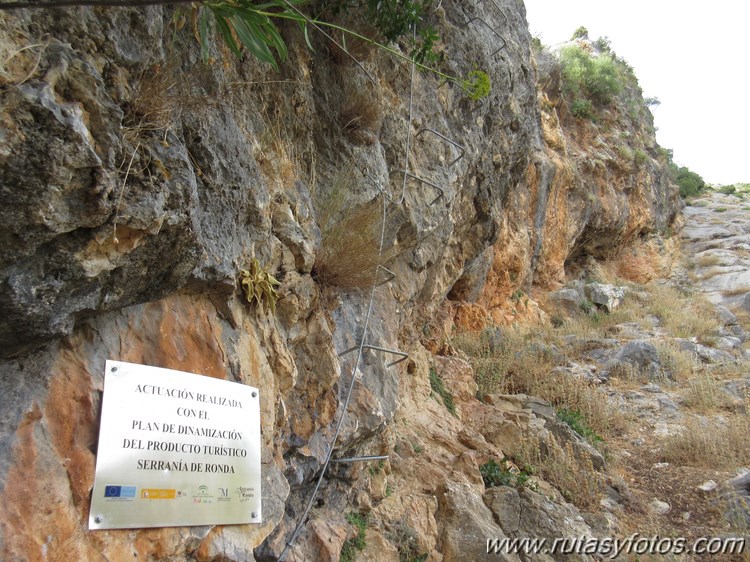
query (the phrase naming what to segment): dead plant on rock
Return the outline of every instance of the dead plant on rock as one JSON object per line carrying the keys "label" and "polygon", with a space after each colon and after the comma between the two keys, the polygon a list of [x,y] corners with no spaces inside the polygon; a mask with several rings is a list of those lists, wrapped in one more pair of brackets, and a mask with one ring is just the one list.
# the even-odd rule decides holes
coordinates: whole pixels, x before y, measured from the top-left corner
{"label": "dead plant on rock", "polygon": [[[317,252],[313,273],[317,281],[322,284],[349,289],[362,289],[368,287],[387,275],[377,266],[386,266],[399,255],[415,246],[417,242],[414,237],[394,240],[394,233],[398,231],[400,218],[383,206],[383,198],[377,197],[364,204],[354,206],[351,202],[352,196],[353,166],[351,163],[338,173],[327,189],[318,190],[314,196],[318,221],[321,232],[321,242]],[[381,237],[384,245],[381,251]]]}

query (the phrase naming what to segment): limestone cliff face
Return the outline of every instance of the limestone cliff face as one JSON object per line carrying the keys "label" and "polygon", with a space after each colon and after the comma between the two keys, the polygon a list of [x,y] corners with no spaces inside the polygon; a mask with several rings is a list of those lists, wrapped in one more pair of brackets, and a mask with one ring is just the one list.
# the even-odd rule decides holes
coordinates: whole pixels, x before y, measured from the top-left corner
{"label": "limestone cliff face", "polygon": [[[323,244],[319,218],[328,188],[343,169],[350,178],[343,211],[385,204],[389,215],[386,247],[398,249],[387,266],[397,277],[376,290],[367,343],[411,353],[410,361],[389,368],[391,358],[374,352],[365,354],[336,453],[363,452],[396,455],[383,431],[404,404],[403,393],[423,399],[431,351],[450,323],[445,302],[480,301],[482,322],[492,321],[518,287],[561,280],[565,267],[587,255],[606,257],[640,236],[668,226],[677,208],[653,158],[640,167],[622,162],[593,125],[569,127],[546,90],[538,91],[523,5],[518,0],[499,0],[474,7],[446,5],[428,16],[450,48],[449,72],[462,75],[476,67],[487,70],[494,89],[480,104],[429,74],[415,74],[412,117],[409,123],[410,67],[370,51],[358,54],[375,83],[320,36],[311,54],[294,25],[284,28],[291,54],[279,75],[251,59],[241,63],[215,44],[211,63],[203,64],[192,33],[171,29],[173,11],[162,7],[21,12],[3,15],[0,48],[10,62],[0,77],[0,284],[0,497],[0,551],[6,560],[272,560],[278,556],[300,514],[323,461],[351,379],[352,359],[337,355],[360,341],[370,295],[322,283],[314,268]],[[188,371],[249,384],[261,388],[264,523],[260,526],[181,528],[91,533],[86,528],[94,471],[104,365],[108,358]],[[323,489],[312,518],[289,559],[337,559],[344,537],[342,512],[362,491],[343,468]],[[253,257],[281,281],[275,315],[243,299],[237,279]],[[456,513],[436,522],[437,504],[427,497],[412,497],[404,505],[420,507],[436,535]],[[408,133],[410,138],[409,172],[442,187],[442,198],[427,184],[409,180],[399,206]],[[460,505],[462,484],[449,485],[444,497]],[[457,149],[425,129],[448,136],[466,150],[461,160]],[[432,540],[433,560],[449,549]],[[376,106],[377,118],[365,121],[365,105]],[[476,15],[495,27],[468,23]],[[351,108],[354,91],[367,97]]]}
{"label": "limestone cliff face", "polygon": [[[634,76],[625,73],[625,91],[593,119],[580,119],[573,116],[562,94],[560,63],[549,51],[537,53],[540,136],[534,146],[524,182],[526,190],[520,189],[511,194],[510,209],[501,222],[501,233],[494,247],[493,265],[473,320],[475,325],[488,318],[496,323],[506,323],[526,311],[508,299],[516,291],[529,292],[533,286],[549,288],[585,270],[590,259],[617,261],[622,276],[644,281],[654,274],[653,265],[668,258],[672,244],[664,235],[671,232],[682,204],[669,177],[664,154],[655,141],[653,121]],[[630,257],[636,247],[641,255],[652,255],[645,265]]]}

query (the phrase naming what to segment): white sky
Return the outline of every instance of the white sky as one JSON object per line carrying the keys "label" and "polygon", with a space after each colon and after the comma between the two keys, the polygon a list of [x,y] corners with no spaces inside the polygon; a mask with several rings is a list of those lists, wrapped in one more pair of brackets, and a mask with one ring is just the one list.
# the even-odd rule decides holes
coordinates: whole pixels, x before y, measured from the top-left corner
{"label": "white sky", "polygon": [[568,40],[579,26],[586,26],[592,40],[604,35],[611,40],[612,49],[633,67],[646,97],[658,97],[662,105],[653,108],[659,145],[674,150],[675,161],[702,175],[707,182],[725,184],[750,181],[750,3],[745,0],[714,0],[708,3],[689,0],[524,0],[531,32],[549,46]]}

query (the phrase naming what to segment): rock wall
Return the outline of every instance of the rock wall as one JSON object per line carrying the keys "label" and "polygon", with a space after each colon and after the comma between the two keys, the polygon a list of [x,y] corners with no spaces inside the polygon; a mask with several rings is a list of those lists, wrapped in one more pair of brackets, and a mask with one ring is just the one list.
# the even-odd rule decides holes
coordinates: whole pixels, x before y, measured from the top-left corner
{"label": "rock wall", "polygon": [[[0,55],[9,61],[0,76],[0,220],[0,388],[0,529],[0,550],[5,560],[124,559],[153,560],[276,560],[301,512],[325,457],[352,373],[352,358],[337,355],[360,341],[370,294],[322,283],[314,268],[322,246],[320,214],[338,174],[348,175],[343,211],[385,205],[389,218],[385,241],[395,279],[375,291],[367,343],[411,353],[411,360],[389,368],[390,357],[366,352],[336,452],[400,453],[387,428],[408,403],[418,412],[429,393],[426,374],[454,313],[446,298],[462,307],[480,306],[479,323],[496,320],[514,289],[560,280],[567,264],[584,255],[604,256],[602,232],[617,246],[670,223],[675,212],[655,163],[634,175],[609,159],[602,174],[580,176],[588,128],[563,133],[552,109],[541,111],[524,10],[520,0],[500,0],[475,6],[450,3],[428,15],[449,47],[448,71],[459,76],[477,67],[487,71],[494,85],[488,99],[474,103],[458,88],[427,73],[416,73],[409,123],[410,67],[374,51],[356,51],[375,84],[339,50],[318,36],[310,53],[295,25],[283,27],[291,55],[278,74],[250,58],[240,63],[219,44],[212,44],[212,61],[205,65],[190,30],[175,31],[172,8],[83,8],[2,13]],[[104,365],[108,358],[188,371],[250,384],[261,388],[263,525],[91,532],[86,527],[94,471]],[[385,495],[384,483],[355,467],[334,470],[288,560],[336,560],[347,533],[342,514],[347,505],[370,506]],[[430,560],[452,560],[461,554],[461,537],[434,539],[474,503],[462,490],[474,476],[447,482],[438,500],[429,494],[400,497],[403,509],[425,514],[411,526],[428,526]],[[237,281],[253,257],[281,281],[276,311],[246,302]],[[399,206],[408,131],[410,146],[408,171],[443,187],[446,194],[432,205],[436,192],[426,184],[410,180]],[[446,135],[465,147],[465,155],[453,165],[459,150],[428,133],[416,135],[426,127]],[[354,128],[352,118],[363,120],[368,102],[378,108],[376,117]],[[595,182],[596,196],[583,196],[575,186]],[[365,92],[366,99],[351,109],[352,92]],[[495,27],[468,23],[476,15]]]}
{"label": "rock wall", "polygon": [[[526,172],[525,187],[511,194],[509,209],[501,221],[500,235],[492,251],[492,267],[473,318],[473,328],[487,321],[503,324],[527,314],[527,306],[519,306],[519,291],[528,294],[536,286],[535,297],[543,299],[544,290],[555,287],[568,279],[585,273],[592,260],[613,261],[622,277],[643,282],[664,272],[674,252],[674,241],[669,239],[673,230],[679,228],[679,212],[682,204],[669,176],[665,157],[654,136],[653,120],[633,73],[624,72],[625,91],[592,119],[578,119],[571,114],[563,93],[560,64],[553,54],[545,50],[537,53],[540,128]],[[593,48],[589,41],[578,41],[586,48]]]}

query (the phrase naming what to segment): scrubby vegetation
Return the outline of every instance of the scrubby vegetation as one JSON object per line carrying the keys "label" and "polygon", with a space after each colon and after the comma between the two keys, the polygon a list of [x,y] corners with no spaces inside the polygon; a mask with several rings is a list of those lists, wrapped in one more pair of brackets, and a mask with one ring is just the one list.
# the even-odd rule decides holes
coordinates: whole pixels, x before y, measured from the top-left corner
{"label": "scrubby vegetation", "polygon": [[607,106],[612,100],[623,88],[620,72],[613,58],[607,53],[594,54],[582,46],[575,44],[564,47],[560,53],[565,92],[570,97],[571,103],[585,99],[595,107]]}
{"label": "scrubby vegetation", "polygon": [[480,473],[486,488],[501,486],[507,486],[520,488],[526,485],[533,474],[533,470],[525,466],[520,469],[510,465],[510,459],[504,458],[498,464],[493,458],[480,467]]}
{"label": "scrubby vegetation", "polygon": [[442,379],[434,368],[429,371],[430,385],[432,390],[433,396],[437,395],[444,406],[452,415],[456,415],[454,400],[452,394],[446,387]]}
{"label": "scrubby vegetation", "polygon": [[707,186],[702,177],[698,174],[683,166],[678,166],[674,163],[670,161],[670,171],[673,179],[679,188],[680,196],[684,198],[696,196],[703,192]]}
{"label": "scrubby vegetation", "polygon": [[588,428],[596,434],[605,435],[616,432],[621,423],[621,417],[615,408],[609,406],[603,392],[583,379],[570,376],[566,373],[555,371],[555,367],[565,363],[566,359],[556,350],[557,337],[554,332],[547,333],[549,340],[546,344],[536,339],[540,332],[536,329],[525,331],[505,330],[500,337],[490,331],[461,334],[454,339],[454,344],[468,354],[475,372],[480,395],[489,394],[526,394],[540,397],[557,407],[577,412]]}
{"label": "scrubby vegetation", "polygon": [[[477,100],[489,94],[489,76],[482,70],[472,69],[463,77],[447,74],[434,66],[443,57],[435,51],[440,38],[432,27],[421,27],[421,23],[431,2],[427,0],[369,0],[365,3],[334,2],[325,9],[335,16],[343,12],[352,13],[358,11],[362,14],[362,20],[375,27],[377,38],[369,37],[357,30],[323,18],[322,14],[312,15],[302,11],[306,3],[298,0],[272,0],[263,4],[241,3],[237,4],[206,2],[197,3],[189,10],[178,9],[175,13],[174,22],[177,29],[185,27],[186,21],[192,18],[201,48],[202,57],[205,62],[211,61],[211,37],[215,35],[221,38],[228,49],[240,58],[247,53],[278,71],[289,55],[289,50],[279,27],[280,22],[292,21],[298,24],[309,49],[314,51],[310,36],[314,30],[323,34],[336,44],[348,57],[355,58],[345,46],[347,42],[345,38],[339,43],[333,38],[333,34],[355,39],[399,59],[414,63],[419,67],[461,87],[471,99]],[[389,45],[402,40],[408,45],[408,54]]]}
{"label": "scrubby vegetation", "polygon": [[559,408],[556,413],[559,420],[565,423],[580,435],[588,440],[590,443],[595,444],[602,442],[604,439],[589,427],[582,413],[577,410],[565,408]]}
{"label": "scrubby vegetation", "polygon": [[354,562],[356,559],[356,553],[364,549],[366,545],[365,540],[365,536],[367,524],[367,516],[352,512],[346,515],[346,521],[353,526],[356,531],[356,537],[345,540],[340,555],[340,562]]}

